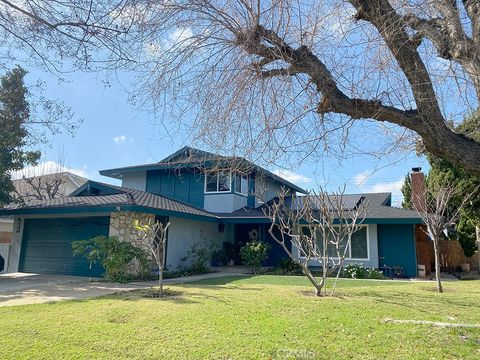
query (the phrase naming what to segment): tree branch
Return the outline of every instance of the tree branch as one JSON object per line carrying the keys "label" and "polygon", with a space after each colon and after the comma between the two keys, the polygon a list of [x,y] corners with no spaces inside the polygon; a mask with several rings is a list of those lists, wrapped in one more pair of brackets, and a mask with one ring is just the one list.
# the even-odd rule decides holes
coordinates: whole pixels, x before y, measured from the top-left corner
{"label": "tree branch", "polygon": [[[480,164],[472,159],[472,154],[480,154],[480,144],[460,134],[456,134],[447,126],[436,96],[429,73],[417,49],[418,44],[412,42],[405,29],[405,19],[398,15],[387,0],[350,0],[357,10],[357,18],[367,20],[376,27],[405,75],[411,87],[417,107],[417,109],[401,109],[383,104],[377,100],[351,98],[339,89],[336,80],[323,62],[305,46],[294,48],[272,30],[268,29],[259,24],[236,34],[236,41],[247,53],[260,57],[256,64],[268,64],[278,60],[290,64],[289,72],[265,70],[266,73],[259,75],[278,76],[302,73],[308,75],[318,92],[322,94],[322,99],[318,105],[317,112],[321,114],[330,112],[348,115],[353,119],[371,119],[388,122],[411,129],[421,136],[425,148],[468,170],[480,173]],[[432,24],[422,22],[422,26],[431,28]]]}
{"label": "tree branch", "polygon": [[464,6],[468,16],[469,16],[471,22],[472,30],[472,39],[477,43],[480,39],[480,3],[476,0],[462,0]]}
{"label": "tree branch", "polygon": [[[471,79],[479,101],[480,103],[480,81],[479,48],[475,41],[468,37],[463,30],[460,20],[457,7],[447,0],[438,0],[436,4],[445,18],[423,19],[411,13],[407,14],[403,18],[407,26],[415,30],[419,36],[429,39],[436,49],[439,56],[444,59],[449,60],[453,60],[463,66]],[[475,27],[474,22],[479,20],[475,17],[472,21],[472,27]]]}

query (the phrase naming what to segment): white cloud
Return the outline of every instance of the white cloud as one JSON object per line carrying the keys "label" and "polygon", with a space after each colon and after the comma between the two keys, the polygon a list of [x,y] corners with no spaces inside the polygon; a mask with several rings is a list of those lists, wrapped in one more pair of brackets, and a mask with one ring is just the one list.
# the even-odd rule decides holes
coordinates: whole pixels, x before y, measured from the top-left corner
{"label": "white cloud", "polygon": [[400,206],[403,199],[403,195],[401,191],[402,186],[404,182],[404,177],[394,181],[386,181],[382,182],[372,183],[373,180],[368,180],[369,175],[371,174],[370,171],[366,170],[354,176],[355,184],[361,192],[368,193],[383,193],[387,192],[392,194],[392,205],[396,206]]}
{"label": "white cloud", "polygon": [[167,53],[171,51],[179,51],[188,46],[192,44],[194,40],[194,35],[192,30],[188,27],[181,27],[176,29],[162,40],[153,41],[145,44],[144,46],[146,54],[150,56],[157,57],[161,56],[163,53]]}
{"label": "white cloud", "polygon": [[122,6],[117,8],[110,13],[110,16],[114,23],[115,23],[120,27],[126,27],[132,24],[138,25],[142,25],[146,24],[149,19],[148,15],[150,10],[153,8],[152,3],[137,3],[133,5]]}
{"label": "white cloud", "polygon": [[372,192],[390,192],[393,194],[391,195],[400,196],[402,195],[401,188],[404,182],[404,181],[403,177],[397,181],[389,182],[381,182],[374,185],[370,187]]}
{"label": "white cloud", "polygon": [[128,140],[128,142],[132,142],[133,140],[133,138],[129,138],[125,135],[124,134],[117,136],[113,138],[113,141],[118,145],[122,145],[126,143]]}
{"label": "white cloud", "polygon": [[356,185],[358,186],[362,186],[368,178],[370,176],[370,172],[369,170],[365,170],[360,173],[354,176],[354,180]]}
{"label": "white cloud", "polygon": [[160,55],[162,50],[162,46],[157,42],[151,42],[149,43],[144,45],[145,51],[147,55],[155,57]]}
{"label": "white cloud", "polygon": [[354,22],[354,16],[356,12],[355,8],[352,6],[336,6],[329,14],[324,21],[324,27],[326,31],[333,35],[339,36],[345,34],[353,26]]}
{"label": "white cloud", "polygon": [[187,27],[185,28],[177,28],[169,37],[169,39],[172,45],[180,44],[182,46],[188,45],[191,41],[192,36],[193,38],[193,33],[191,29]]}
{"label": "white cloud", "polygon": [[403,195],[401,191],[402,186],[404,182],[404,178],[400,179],[392,182],[381,182],[374,185],[370,187],[370,192],[390,192],[392,195],[392,205],[400,207],[403,200]]}
{"label": "white cloud", "polygon": [[291,171],[285,170],[280,170],[278,169],[273,171],[274,174],[290,182],[295,183],[302,183],[306,184],[314,182],[312,181],[314,180],[310,178],[300,174],[295,173]]}
{"label": "white cloud", "polygon": [[43,175],[61,172],[68,172],[84,177],[89,178],[85,170],[86,166],[82,168],[70,168],[64,165],[58,163],[54,161],[49,160],[49,161],[40,162],[37,166],[30,166],[25,168],[21,170],[15,171],[11,173],[11,179],[20,179],[23,177],[30,177]]}

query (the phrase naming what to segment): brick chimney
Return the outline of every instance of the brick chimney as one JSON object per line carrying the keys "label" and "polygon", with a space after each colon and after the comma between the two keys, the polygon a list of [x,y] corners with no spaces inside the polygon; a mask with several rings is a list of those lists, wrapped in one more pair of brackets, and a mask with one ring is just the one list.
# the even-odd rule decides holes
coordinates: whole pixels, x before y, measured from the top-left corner
{"label": "brick chimney", "polygon": [[415,210],[421,211],[425,211],[425,199],[426,193],[425,178],[421,167],[413,167],[410,175],[411,177],[411,191],[412,205]]}

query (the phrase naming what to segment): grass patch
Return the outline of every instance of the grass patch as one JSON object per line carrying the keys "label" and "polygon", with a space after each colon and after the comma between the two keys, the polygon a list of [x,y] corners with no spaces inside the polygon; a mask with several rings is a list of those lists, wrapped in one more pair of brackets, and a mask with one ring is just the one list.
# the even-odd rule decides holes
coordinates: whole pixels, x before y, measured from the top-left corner
{"label": "grass patch", "polygon": [[168,286],[168,296],[164,299],[150,297],[152,290],[135,291],[89,300],[0,308],[0,346],[2,359],[34,358],[38,359],[67,358],[196,359],[200,358],[223,359],[302,359],[329,359],[344,358],[369,359],[480,358],[480,329],[449,329],[409,324],[385,324],[385,318],[467,323],[480,323],[480,281],[458,282],[445,282],[445,294],[437,294],[432,291],[434,283],[422,283],[358,280],[339,280],[337,298],[319,298],[304,295],[312,291],[304,277],[273,276],[252,276],[215,278],[182,285]]}

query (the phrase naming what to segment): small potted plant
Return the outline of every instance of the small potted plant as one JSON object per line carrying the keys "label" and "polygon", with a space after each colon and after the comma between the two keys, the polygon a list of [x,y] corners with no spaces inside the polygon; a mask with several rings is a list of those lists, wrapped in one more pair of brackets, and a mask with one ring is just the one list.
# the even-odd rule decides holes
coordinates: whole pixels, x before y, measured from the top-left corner
{"label": "small potted plant", "polygon": [[464,264],[460,264],[460,265],[462,272],[470,272],[471,268],[470,269],[470,264],[468,263],[462,263]]}

